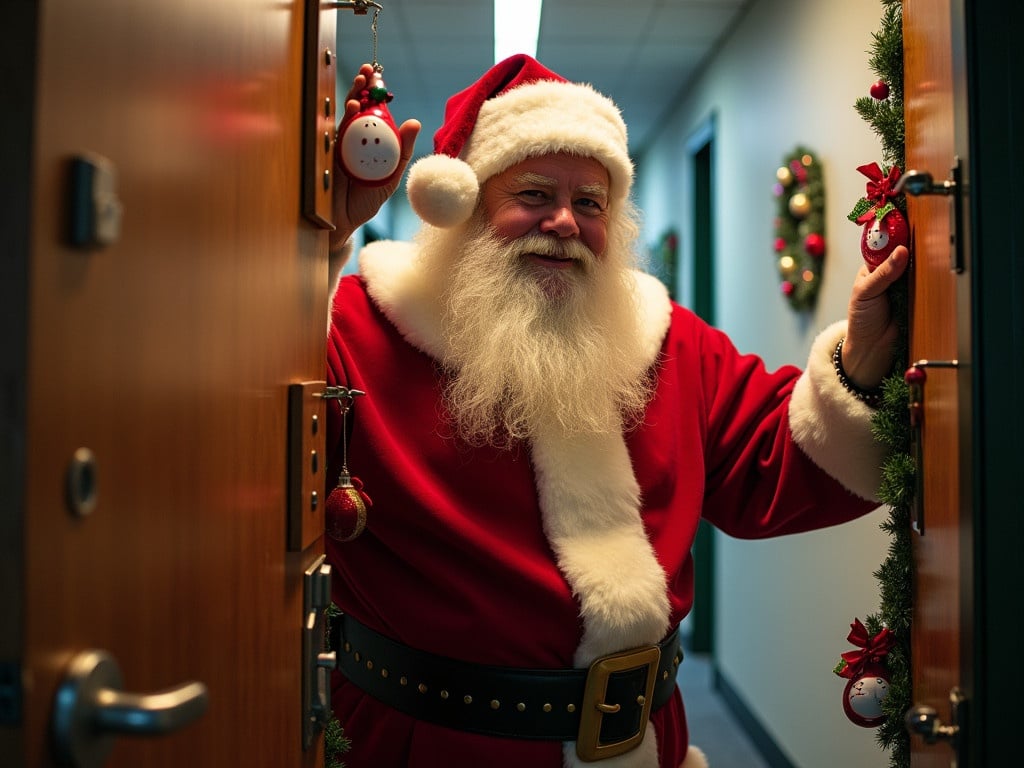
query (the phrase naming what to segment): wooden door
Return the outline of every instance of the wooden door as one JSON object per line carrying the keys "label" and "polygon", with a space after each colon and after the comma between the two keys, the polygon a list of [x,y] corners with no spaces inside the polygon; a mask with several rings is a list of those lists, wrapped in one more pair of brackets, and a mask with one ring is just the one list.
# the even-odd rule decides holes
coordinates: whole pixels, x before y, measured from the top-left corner
{"label": "wooden door", "polygon": [[[189,0],[51,0],[39,4],[33,133],[25,433],[23,714],[18,765],[54,765],[51,728],[55,696],[73,658],[89,648],[107,652],[120,668],[125,692],[152,693],[197,680],[208,689],[208,708],[201,718],[166,737],[118,737],[104,766],[309,767],[324,759],[320,745],[303,750],[300,694],[304,571],[322,551],[319,539],[289,553],[286,538],[289,384],[323,379],[326,308],[326,233],[303,221],[301,201],[302,3]],[[69,160],[76,156],[104,158],[116,173],[116,204],[123,206],[119,231],[106,246],[69,246]],[[90,455],[94,464],[80,466],[71,488],[95,504],[70,504],[68,478],[75,458]]]}
{"label": "wooden door", "polygon": [[[971,354],[969,293],[970,259],[966,215],[956,235],[963,249],[963,269],[959,272],[951,260],[951,236],[956,226],[957,197],[931,194],[908,198],[914,260],[910,342],[911,361],[957,362],[959,367],[930,367],[924,368],[921,484],[917,503],[923,531],[913,539],[916,574],[912,639],[913,703],[933,708],[944,724],[951,724],[950,696],[953,689],[969,690],[972,621],[970,464],[971,416],[969,400]],[[964,104],[962,5],[954,17],[951,0],[905,0],[903,13],[905,85],[906,169],[930,172],[937,184],[949,179],[952,167],[959,156],[965,186],[969,170]],[[912,735],[912,768],[949,768],[955,752],[945,743],[929,744]]]}

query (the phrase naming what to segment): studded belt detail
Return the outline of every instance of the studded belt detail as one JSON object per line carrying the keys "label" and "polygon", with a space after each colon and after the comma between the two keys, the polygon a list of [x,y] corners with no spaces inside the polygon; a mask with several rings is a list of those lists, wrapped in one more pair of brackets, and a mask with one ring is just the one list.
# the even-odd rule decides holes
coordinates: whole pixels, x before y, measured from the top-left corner
{"label": "studded belt detail", "polygon": [[641,742],[650,714],[668,702],[675,689],[677,668],[683,657],[677,627],[660,644],[630,650],[597,659],[588,669],[521,669],[468,663],[414,649],[372,630],[346,614],[332,618],[332,649],[337,650],[338,668],[347,679],[374,698],[414,718],[459,730],[509,738],[576,742],[580,759],[598,760],[630,750]]}

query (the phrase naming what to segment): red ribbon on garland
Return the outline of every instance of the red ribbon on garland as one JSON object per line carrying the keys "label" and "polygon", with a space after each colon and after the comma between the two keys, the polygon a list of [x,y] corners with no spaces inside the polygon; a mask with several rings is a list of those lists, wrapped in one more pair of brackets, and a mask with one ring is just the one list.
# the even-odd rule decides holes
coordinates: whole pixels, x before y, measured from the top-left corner
{"label": "red ribbon on garland", "polygon": [[880,664],[884,658],[895,644],[895,636],[888,628],[884,628],[872,638],[865,627],[858,618],[851,625],[851,631],[847,638],[849,642],[859,647],[861,650],[849,651],[841,654],[842,659],[847,663],[842,670],[837,670],[836,674],[841,677],[853,679],[860,676],[866,667],[870,664]]}
{"label": "red ribbon on garland", "polygon": [[888,201],[898,195],[893,189],[901,175],[901,171],[896,165],[891,168],[885,176],[876,162],[858,166],[857,170],[870,179],[866,185],[866,198],[876,203],[874,207],[857,217],[857,222],[863,224],[875,217],[878,209],[886,205]]}

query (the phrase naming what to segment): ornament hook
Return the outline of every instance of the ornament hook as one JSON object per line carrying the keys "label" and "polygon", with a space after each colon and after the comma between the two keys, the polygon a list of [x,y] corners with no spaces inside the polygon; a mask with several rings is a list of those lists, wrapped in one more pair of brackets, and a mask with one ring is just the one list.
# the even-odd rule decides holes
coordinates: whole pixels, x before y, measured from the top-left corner
{"label": "ornament hook", "polygon": [[347,415],[353,404],[355,397],[366,395],[363,391],[342,386],[328,386],[320,396],[324,399],[330,399],[337,400],[342,417],[342,463],[341,476],[347,483],[350,477],[347,465]]}
{"label": "ornament hook", "polygon": [[370,0],[332,0],[323,5],[328,9],[352,9],[356,15],[367,15],[369,6],[382,11],[382,7],[377,3]]}
{"label": "ornament hook", "polygon": [[371,0],[333,0],[324,5],[330,9],[352,9],[355,15],[367,15],[369,7],[375,8],[371,23],[372,43],[372,58],[371,63],[375,72],[380,73],[384,70],[379,63],[377,57],[378,29],[378,17],[383,9],[380,4]]}

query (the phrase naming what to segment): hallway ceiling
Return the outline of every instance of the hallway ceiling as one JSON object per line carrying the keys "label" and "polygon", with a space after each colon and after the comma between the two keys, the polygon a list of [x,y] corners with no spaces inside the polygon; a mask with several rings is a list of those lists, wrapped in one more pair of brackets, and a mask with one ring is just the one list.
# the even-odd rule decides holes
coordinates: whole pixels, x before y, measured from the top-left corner
{"label": "hallway ceiling", "polygon": [[[641,149],[659,119],[682,94],[752,0],[547,0],[543,9],[537,59],[569,80],[589,82],[619,104],[630,131],[630,148],[634,153]],[[383,65],[385,82],[395,98],[390,107],[397,123],[414,116],[425,126],[417,144],[417,156],[431,152],[433,133],[441,123],[447,97],[466,87],[491,65],[493,16],[491,3],[484,0],[377,0],[382,7],[378,20],[378,61]],[[338,11],[340,82],[345,82],[361,63],[372,58],[371,14],[360,16],[344,9]]]}

